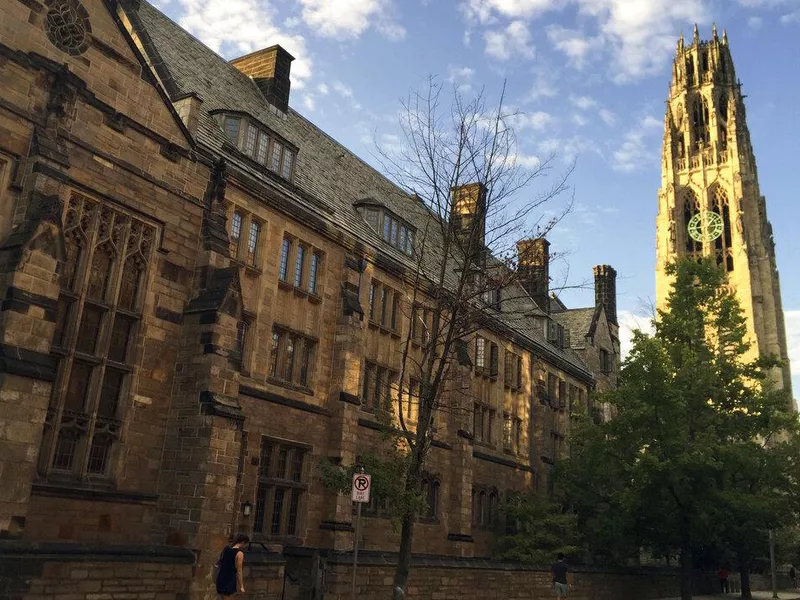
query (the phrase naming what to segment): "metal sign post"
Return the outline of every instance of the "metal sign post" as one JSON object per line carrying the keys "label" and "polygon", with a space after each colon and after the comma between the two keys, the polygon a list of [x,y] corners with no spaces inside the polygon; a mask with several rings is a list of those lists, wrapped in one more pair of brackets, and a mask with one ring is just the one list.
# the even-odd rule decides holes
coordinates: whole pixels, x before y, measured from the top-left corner
{"label": "metal sign post", "polygon": [[357,515],[354,540],[353,563],[353,568],[351,594],[351,600],[356,600],[356,577],[358,558],[358,550],[361,522],[362,504],[370,502],[371,484],[371,476],[362,472],[354,474],[352,484],[352,501],[357,503]]}

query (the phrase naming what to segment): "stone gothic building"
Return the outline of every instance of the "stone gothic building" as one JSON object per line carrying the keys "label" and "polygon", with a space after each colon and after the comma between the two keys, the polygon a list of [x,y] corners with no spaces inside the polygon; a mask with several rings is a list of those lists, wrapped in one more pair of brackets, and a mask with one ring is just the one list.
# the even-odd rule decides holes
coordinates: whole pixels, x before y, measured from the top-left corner
{"label": "stone gothic building", "polygon": [[692,43],[687,46],[682,37],[678,42],[666,110],[662,163],[662,179],[657,220],[657,258],[656,279],[657,307],[664,310],[671,283],[665,272],[666,265],[679,256],[711,256],[723,268],[745,312],[749,337],[753,341],[752,355],[771,354],[785,361],[784,370],[775,373],[775,382],[784,389],[792,388],[772,226],[767,219],[765,198],[761,195],[755,158],[746,121],[744,98],[735,70],[726,33],[719,38],[715,27],[711,41],[701,41],[696,26]]}
{"label": "stone gothic building", "polygon": [[[256,543],[248,558],[247,586],[265,598],[340,598],[349,587],[346,570],[354,538],[351,500],[322,486],[314,464],[323,457],[349,464],[380,439],[372,404],[414,381],[398,381],[398,345],[417,314],[423,323],[435,306],[409,306],[417,233],[431,213],[290,107],[290,55],[278,45],[226,62],[143,0],[3,0],[0,7],[0,515],[0,593],[25,598],[45,593],[126,593],[125,598],[210,598],[212,565],[233,531],[247,531]],[[590,411],[594,388],[611,385],[618,362],[614,269],[596,267],[597,306],[578,313],[550,305],[547,242],[520,240],[545,249],[519,265],[523,289],[508,306],[498,298],[486,323],[464,346],[463,374],[474,392],[469,407],[438,420],[426,481],[428,505],[416,532],[415,551],[433,561],[488,556],[497,504],[504,493],[542,488],[554,463],[566,453],[571,414]],[[362,542],[366,561],[396,549],[397,535],[377,502],[368,507]],[[508,323],[508,310],[525,316]]]}

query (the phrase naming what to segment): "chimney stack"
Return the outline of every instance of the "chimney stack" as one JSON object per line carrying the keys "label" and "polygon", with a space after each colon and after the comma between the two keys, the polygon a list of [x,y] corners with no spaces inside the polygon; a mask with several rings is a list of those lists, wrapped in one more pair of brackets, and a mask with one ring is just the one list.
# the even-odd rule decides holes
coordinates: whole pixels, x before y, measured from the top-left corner
{"label": "chimney stack", "polygon": [[550,244],[545,238],[524,239],[517,242],[518,265],[517,269],[520,282],[523,287],[540,308],[546,312],[550,313],[549,282],[549,248]]}
{"label": "chimney stack", "polygon": [[290,73],[291,63],[295,58],[279,45],[275,45],[232,60],[229,63],[253,79],[269,103],[285,113],[288,109],[290,89]]}
{"label": "chimney stack", "polygon": [[478,247],[472,249],[476,252],[482,252],[485,242],[486,196],[486,189],[484,185],[476,182],[455,187],[452,189],[453,199],[453,206],[451,219],[456,235],[465,247],[470,241],[470,237],[474,232],[477,236],[474,241]]}
{"label": "chimney stack", "polygon": [[616,290],[616,272],[610,265],[598,265],[593,268],[595,283],[595,305],[604,307],[608,321],[613,324],[617,325]]}

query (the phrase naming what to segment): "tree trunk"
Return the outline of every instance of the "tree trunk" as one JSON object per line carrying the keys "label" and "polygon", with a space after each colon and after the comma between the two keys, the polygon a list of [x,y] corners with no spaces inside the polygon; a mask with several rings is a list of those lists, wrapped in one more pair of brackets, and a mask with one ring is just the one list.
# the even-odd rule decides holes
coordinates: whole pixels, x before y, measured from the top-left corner
{"label": "tree trunk", "polygon": [[[391,600],[402,600],[405,596],[406,589],[410,572],[410,565],[412,554],[412,548],[416,511],[408,511],[402,519],[400,544],[396,569],[392,586]],[[418,448],[414,453],[413,458],[407,473],[405,488],[408,491],[418,489],[424,457]]]}
{"label": "tree trunk", "polygon": [[739,564],[739,568],[741,583],[741,598],[744,600],[752,600],[752,595],[750,579],[750,562],[748,554],[744,551],[737,551],[737,559]]}
{"label": "tree trunk", "polygon": [[692,600],[693,569],[692,560],[692,548],[690,535],[688,531],[688,527],[684,527],[681,533],[680,566],[680,590],[681,600]]}

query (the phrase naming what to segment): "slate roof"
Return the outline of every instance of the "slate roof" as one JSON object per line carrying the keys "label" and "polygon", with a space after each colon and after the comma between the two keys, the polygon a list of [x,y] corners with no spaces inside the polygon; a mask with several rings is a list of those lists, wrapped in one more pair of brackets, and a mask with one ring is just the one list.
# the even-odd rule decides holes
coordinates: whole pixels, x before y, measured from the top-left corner
{"label": "slate roof", "polygon": [[571,348],[576,349],[585,349],[586,337],[593,335],[603,307],[599,306],[597,307],[591,307],[572,309],[568,309],[552,314],[554,319],[570,331],[570,336]]}
{"label": "slate roof", "polygon": [[[374,247],[411,270],[415,266],[412,259],[384,242],[364,220],[354,206],[359,200],[373,199],[417,228],[418,241],[427,230],[425,250],[422,254],[423,268],[433,275],[438,271],[437,257],[442,255],[440,222],[419,200],[397,186],[290,107],[288,113],[282,113],[268,103],[253,80],[241,72],[146,1],[129,3],[126,7],[153,66],[173,99],[192,92],[203,99],[196,137],[198,144],[216,155],[224,155],[231,168],[246,173],[369,246]],[[246,113],[299,148],[295,164],[293,181],[289,183],[261,168],[233,149],[224,133],[212,116],[215,111],[236,111]],[[520,286],[504,291],[503,313],[494,312],[497,318],[531,343],[542,354],[586,379],[592,379],[591,371],[573,351],[557,348],[547,342],[535,319],[545,316]]]}

